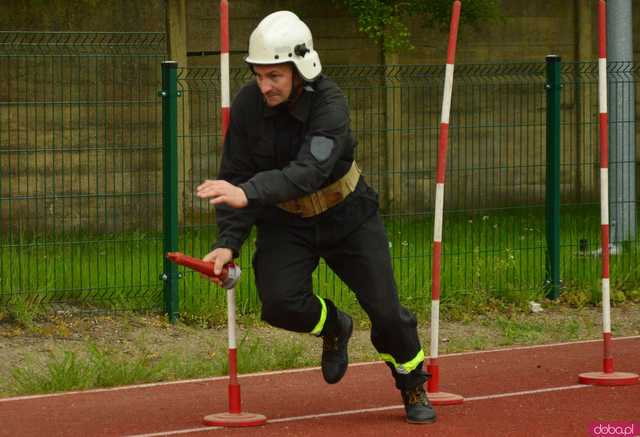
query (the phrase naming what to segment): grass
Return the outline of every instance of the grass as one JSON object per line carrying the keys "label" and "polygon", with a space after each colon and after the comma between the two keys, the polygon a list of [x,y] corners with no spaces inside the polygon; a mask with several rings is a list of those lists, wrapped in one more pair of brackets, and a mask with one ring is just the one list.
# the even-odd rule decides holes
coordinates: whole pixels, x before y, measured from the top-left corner
{"label": "grass", "polygon": [[[71,334],[75,331],[86,334],[87,329],[70,315],[39,320],[23,334],[5,337],[10,341],[11,354],[4,357],[5,364],[15,364],[9,373],[0,368],[0,396],[23,395],[119,386],[133,384],[228,375],[225,327],[208,328],[196,327],[181,322],[171,326],[161,315],[142,318],[134,314],[120,313],[90,323],[98,329],[95,335],[75,338]],[[440,354],[510,346],[539,344],[600,338],[599,310],[594,308],[575,309],[556,302],[545,302],[545,312],[537,314],[495,312],[471,317],[463,321],[445,321],[440,328]],[[321,340],[309,335],[291,333],[266,326],[246,315],[240,321],[238,348],[239,373],[244,374],[262,371],[317,366],[321,350]],[[615,336],[640,335],[640,312],[637,304],[626,303],[614,308]],[[351,362],[373,361],[379,359],[369,341],[369,333],[365,326],[358,326],[350,343]],[[418,328],[424,348],[428,351],[429,325],[425,323]],[[25,345],[33,346],[36,341],[38,346],[23,354],[15,354]]]}
{"label": "grass", "polygon": [[[13,368],[6,382],[0,381],[0,395],[25,395],[39,393],[48,393],[118,386],[139,383],[228,375],[227,345],[220,342],[207,345],[205,350],[201,350],[190,356],[181,350],[160,351],[153,345],[153,341],[138,338],[133,347],[126,351],[121,348],[103,343],[98,345],[91,340],[83,341],[80,347],[72,350],[54,347],[45,354],[30,354],[19,365]],[[244,374],[268,369],[273,370],[294,368],[316,365],[317,361],[309,356],[302,343],[286,338],[274,343],[266,342],[258,336],[250,338],[250,329],[238,342],[238,371]]]}
{"label": "grass", "polygon": [[141,381],[159,381],[166,377],[169,367],[166,359],[156,363],[151,363],[152,357],[146,356],[132,360],[128,360],[124,357],[115,358],[114,350],[108,348],[100,349],[90,343],[84,357],[72,351],[60,351],[52,355],[43,367],[39,367],[32,362],[22,367],[15,368],[12,373],[14,390],[22,394],[45,393],[132,384]]}
{"label": "grass", "polygon": [[133,384],[142,381],[149,382],[165,380],[172,375],[181,375],[198,374],[204,371],[210,371],[210,363],[207,369],[186,369],[182,367],[182,362],[173,356],[168,356],[154,363],[154,356],[148,355],[131,360],[124,357],[111,348],[98,348],[94,345],[89,344],[85,353],[81,355],[73,351],[59,351],[51,355],[43,366],[29,361],[23,366],[13,369],[11,384],[12,392],[23,394],[46,393]]}
{"label": "grass", "polygon": [[[39,235],[13,235],[0,246],[0,311],[9,312],[28,325],[30,314],[45,304],[66,304],[81,305],[87,309],[130,310],[148,309],[157,311],[162,309],[163,284],[162,234],[129,233],[109,235],[76,234],[45,238]],[[530,300],[540,300],[545,294],[546,241],[543,208],[515,209],[511,210],[447,212],[444,228],[441,308],[445,318],[462,319],[468,314],[513,306],[525,309]],[[400,296],[404,304],[419,314],[428,314],[431,296],[432,215],[385,218]],[[589,255],[599,239],[597,208],[572,208],[566,207],[561,218],[561,269],[565,301],[579,306],[598,303],[600,298],[600,258]],[[180,309],[183,317],[223,322],[226,318],[226,294],[192,272],[181,269],[180,292]],[[640,270],[638,241],[624,244],[623,254],[611,258],[612,295],[614,300],[635,299],[640,292]],[[244,272],[237,290],[237,305],[239,314],[255,314],[259,308],[250,263],[254,238],[252,234],[239,259]],[[349,291],[322,262],[314,275],[314,287],[323,295],[331,298],[341,306],[355,309],[358,305]],[[195,256],[205,255],[215,237],[213,227],[184,230],[180,235],[180,250]],[[579,240],[587,240],[589,253],[580,254]]]}

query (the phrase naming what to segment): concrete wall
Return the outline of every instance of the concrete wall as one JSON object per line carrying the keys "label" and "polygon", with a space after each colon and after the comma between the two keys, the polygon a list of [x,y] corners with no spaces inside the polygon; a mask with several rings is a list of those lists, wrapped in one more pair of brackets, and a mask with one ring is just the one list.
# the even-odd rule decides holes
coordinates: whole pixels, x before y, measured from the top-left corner
{"label": "concrete wall", "polygon": [[106,32],[110,31],[135,32],[164,31],[164,2],[160,0],[143,1],[137,0],[22,0],[3,0],[0,4],[0,30],[5,31],[81,31]]}
{"label": "concrete wall", "polygon": [[[3,148],[1,194],[4,198],[13,197],[12,204],[2,201],[2,228],[41,229],[64,225],[68,231],[91,229],[102,231],[158,227],[160,178],[159,84],[158,57],[141,63],[133,58],[83,64],[80,56],[70,64],[53,68],[38,58],[11,65],[3,61],[10,78],[0,89],[0,101],[10,103],[0,108],[0,148]],[[480,207],[541,202],[544,192],[544,93],[540,76],[528,83],[518,83],[503,73],[500,84],[485,77],[475,84],[472,76],[457,75],[453,106],[447,196],[447,207]],[[386,208],[417,212],[431,210],[441,93],[441,71],[436,68],[425,78],[404,71],[386,80],[381,72],[351,70],[333,71],[349,96],[354,130],[360,139],[359,159],[371,182],[382,192]],[[548,53],[558,54],[565,60],[596,60],[596,3],[589,0],[504,1],[505,20],[475,28],[462,25],[459,36],[457,64],[504,62],[542,62]],[[295,11],[310,25],[324,64],[380,64],[383,60],[379,47],[357,30],[354,20],[329,1],[285,0],[230,0],[232,67],[245,68],[242,60],[250,32],[264,15],[283,8]],[[63,0],[4,0],[0,5],[0,29],[50,31],[165,31],[164,1],[84,0],[70,2]],[[180,103],[182,114],[188,114],[188,128],[181,125],[181,144],[189,149],[193,161],[182,171],[184,215],[199,221],[202,204],[191,197],[192,187],[205,177],[212,177],[218,164],[218,78],[206,71],[182,82],[186,92]],[[563,119],[575,125],[563,138],[563,192],[566,199],[593,195],[596,186],[597,154],[594,148],[593,122],[598,112],[593,80],[581,88],[579,101],[568,89],[563,102]],[[218,6],[216,1],[187,1],[187,51],[210,51],[219,48]],[[432,64],[442,67],[446,52],[447,34],[411,22],[415,50],[397,55],[398,64]],[[218,56],[188,57],[189,75],[201,66],[218,66]],[[640,33],[633,34],[636,60],[640,54]],[[57,106],[51,102],[78,101],[78,105]],[[109,100],[127,100],[128,104],[107,104]],[[634,20],[640,20],[640,7],[635,7]]]}
{"label": "concrete wall", "polygon": [[[464,63],[503,61],[539,61],[551,53],[560,55],[566,60],[574,60],[580,53],[583,60],[594,59],[597,49],[596,0],[510,0],[503,2],[504,20],[480,26],[476,29],[463,25],[460,30],[457,62]],[[71,2],[64,0],[4,0],[0,5],[0,30],[72,31],[165,31],[164,1],[159,0],[142,1],[138,0],[78,0]],[[354,20],[330,1],[290,0],[230,0],[231,50],[245,51],[249,34],[261,18],[274,10],[287,9],[294,11],[310,25],[325,64],[362,64],[379,63],[381,59],[380,51],[366,36],[358,32]],[[187,5],[188,50],[212,50],[218,48],[218,1],[190,0]],[[411,24],[416,51],[400,54],[400,63],[442,63],[446,52],[446,34],[432,29],[424,29],[418,21]],[[634,52],[640,55],[640,32],[634,33]],[[190,59],[192,65],[218,63],[212,60]],[[635,23],[640,19],[640,6],[633,9]],[[232,58],[234,65],[241,64],[241,54]]]}
{"label": "concrete wall", "polygon": [[[558,54],[568,61],[576,58],[578,47],[582,50],[582,57],[588,59],[596,55],[596,22],[595,9],[596,3],[589,0],[561,0],[541,1],[511,0],[504,3],[504,19],[494,23],[481,24],[474,29],[463,24],[460,29],[457,61],[461,63],[516,61],[540,61],[548,54]],[[335,7],[332,2],[316,2],[297,0],[267,2],[256,0],[230,1],[231,33],[231,50],[244,51],[251,31],[263,16],[278,9],[289,9],[295,12],[308,23],[314,34],[315,44],[326,64],[361,64],[380,63],[382,59],[379,48],[364,35],[358,32],[354,20],[343,11]],[[218,14],[214,2],[189,1],[188,8],[189,38],[188,45],[190,50],[211,50],[218,47]],[[447,34],[434,29],[425,29],[419,21],[410,24],[415,50],[399,54],[400,63],[440,64],[445,59],[446,53]],[[231,58],[237,66],[241,61],[241,55]],[[207,62],[202,60],[191,61],[200,63]],[[634,15],[640,15],[636,8]]]}

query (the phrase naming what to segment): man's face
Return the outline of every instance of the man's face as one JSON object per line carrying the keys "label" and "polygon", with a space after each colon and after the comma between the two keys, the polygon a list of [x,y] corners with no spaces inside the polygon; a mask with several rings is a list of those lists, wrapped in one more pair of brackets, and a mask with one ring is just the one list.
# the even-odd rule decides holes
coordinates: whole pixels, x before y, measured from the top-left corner
{"label": "man's face", "polygon": [[293,73],[293,68],[291,64],[287,63],[286,64],[264,65],[254,65],[253,70],[255,74],[257,83],[264,98],[266,103],[270,107],[274,107],[284,102],[288,99],[292,89]]}

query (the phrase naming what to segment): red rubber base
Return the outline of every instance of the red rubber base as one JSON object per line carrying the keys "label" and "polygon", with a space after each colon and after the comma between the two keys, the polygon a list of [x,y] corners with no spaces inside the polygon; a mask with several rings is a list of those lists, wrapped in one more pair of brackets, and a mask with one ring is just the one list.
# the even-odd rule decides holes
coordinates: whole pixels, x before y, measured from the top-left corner
{"label": "red rubber base", "polygon": [[428,392],[427,395],[432,405],[436,406],[441,405],[455,405],[464,403],[464,398],[462,396],[454,394],[443,392]]}
{"label": "red rubber base", "polygon": [[211,426],[236,427],[247,427],[264,425],[266,422],[266,417],[263,415],[243,412],[235,413],[223,412],[225,413],[219,413],[208,415],[204,417],[204,424]]}
{"label": "red rubber base", "polygon": [[601,372],[587,372],[579,375],[579,382],[582,384],[609,386],[615,386],[630,385],[638,383],[640,380],[637,374],[625,372],[613,372],[609,373]]}

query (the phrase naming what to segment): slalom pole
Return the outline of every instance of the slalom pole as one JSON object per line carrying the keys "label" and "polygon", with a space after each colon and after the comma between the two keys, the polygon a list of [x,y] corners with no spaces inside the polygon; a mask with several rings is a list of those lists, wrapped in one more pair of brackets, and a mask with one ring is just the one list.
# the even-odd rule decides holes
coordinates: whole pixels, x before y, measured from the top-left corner
{"label": "slalom pole", "polygon": [[598,62],[599,74],[599,131],[600,153],[600,178],[601,234],[602,284],[603,345],[603,372],[588,372],[579,374],[579,382],[583,384],[611,386],[636,384],[640,378],[637,374],[625,372],[614,372],[612,348],[611,316],[610,301],[610,285],[609,227],[608,171],[608,122],[607,99],[607,68],[606,39],[606,4],[605,0],[599,0],[598,10],[599,32],[599,58]]}
{"label": "slalom pole", "polygon": [[204,419],[205,424],[219,426],[253,426],[265,424],[266,419],[263,415],[241,412],[241,406],[240,387],[238,382],[237,373],[236,321],[235,286],[241,277],[241,268],[232,262],[224,265],[220,274],[216,275],[214,271],[214,264],[209,262],[186,255],[180,252],[168,252],[165,257],[173,263],[184,266],[211,278],[217,278],[222,282],[221,286],[227,290],[228,341],[228,358],[229,378],[228,395],[229,405],[228,412],[208,415]]}
{"label": "slalom pole", "polygon": [[226,134],[230,121],[230,85],[229,62],[229,15],[228,0],[220,0],[220,63],[221,85],[221,129],[223,141]]}
{"label": "slalom pole", "polygon": [[241,273],[239,267],[234,264],[230,264],[227,269],[227,278],[222,278],[227,290],[228,341],[228,370],[229,374],[228,395],[228,412],[211,414],[204,417],[204,424],[212,426],[237,427],[244,427],[264,425],[266,422],[266,417],[260,414],[242,412],[241,405],[240,386],[238,382],[237,361],[236,330],[236,310],[235,285],[239,279]]}
{"label": "slalom pole", "polygon": [[[204,417],[204,424],[212,426],[241,427],[258,426],[266,423],[266,417],[260,414],[241,412],[241,403],[240,387],[237,376],[236,316],[235,283],[238,281],[241,269],[237,268],[237,276],[227,287],[228,348],[228,369],[229,373],[228,396],[228,412],[211,414]],[[228,0],[220,0],[220,60],[221,82],[221,128],[223,143],[230,123],[230,96],[229,63],[229,13]]]}
{"label": "slalom pole", "polygon": [[436,183],[436,200],[434,220],[434,235],[432,269],[432,291],[431,324],[430,355],[427,366],[427,371],[432,375],[427,384],[427,394],[432,404],[437,405],[450,405],[463,403],[464,398],[459,395],[439,391],[439,374],[438,351],[439,325],[439,310],[441,286],[441,262],[442,240],[444,192],[449,121],[451,102],[457,36],[461,5],[459,0],[453,1],[445,76],[441,120],[439,128],[439,141]]}

